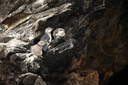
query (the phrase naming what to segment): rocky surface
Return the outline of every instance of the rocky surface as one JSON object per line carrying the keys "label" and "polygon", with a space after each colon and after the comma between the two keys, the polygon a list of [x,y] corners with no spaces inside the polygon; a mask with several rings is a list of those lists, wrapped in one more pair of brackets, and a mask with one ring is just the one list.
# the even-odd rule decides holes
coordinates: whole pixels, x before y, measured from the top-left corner
{"label": "rocky surface", "polygon": [[[48,85],[105,85],[109,85],[110,79],[114,74],[119,72],[122,69],[128,64],[128,57],[127,59],[128,51],[127,42],[128,38],[127,33],[127,16],[128,12],[127,7],[128,0],[5,0],[0,2],[0,85]],[[44,35],[44,31],[47,27],[51,27],[55,29],[59,28],[63,28],[65,30],[66,36],[64,39],[65,40],[54,47],[47,50],[42,57],[36,57],[30,53],[30,46],[34,45],[38,43],[42,35]]]}
{"label": "rocky surface", "polygon": [[34,84],[35,85],[47,85],[45,81],[44,83],[44,80],[39,76],[38,76]]}
{"label": "rocky surface", "polygon": [[110,1],[106,1],[106,7],[108,8],[104,14],[100,19],[94,19],[90,24],[89,28],[91,33],[88,38],[87,53],[87,57],[82,60],[83,64],[81,64],[81,65],[83,69],[90,68],[94,69],[99,71],[100,77],[100,84],[102,84],[106,83],[109,78],[115,73],[113,72],[117,72],[122,69],[127,65],[127,34],[124,32],[127,32],[127,24],[126,26],[127,20],[127,12],[126,7],[127,7],[125,3],[127,3],[127,1],[125,0],[121,1],[122,2],[118,1],[116,2],[112,5],[108,2]]}

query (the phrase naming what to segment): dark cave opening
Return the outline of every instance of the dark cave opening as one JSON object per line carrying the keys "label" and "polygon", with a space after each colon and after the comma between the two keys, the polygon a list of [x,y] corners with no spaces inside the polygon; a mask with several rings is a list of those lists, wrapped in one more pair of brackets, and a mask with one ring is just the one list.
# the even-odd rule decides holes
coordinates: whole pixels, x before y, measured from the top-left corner
{"label": "dark cave opening", "polygon": [[107,85],[128,85],[128,78],[127,80],[128,74],[128,65],[126,65],[123,69],[116,73],[115,72],[113,76],[109,78]]}

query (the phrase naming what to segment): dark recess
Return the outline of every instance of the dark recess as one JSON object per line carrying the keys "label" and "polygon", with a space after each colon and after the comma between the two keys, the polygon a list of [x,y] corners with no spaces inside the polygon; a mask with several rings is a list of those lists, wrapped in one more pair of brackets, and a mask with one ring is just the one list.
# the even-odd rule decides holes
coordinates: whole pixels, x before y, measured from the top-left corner
{"label": "dark recess", "polygon": [[128,78],[127,80],[128,74],[128,65],[126,65],[123,69],[116,73],[115,72],[113,76],[109,78],[107,85],[128,85]]}

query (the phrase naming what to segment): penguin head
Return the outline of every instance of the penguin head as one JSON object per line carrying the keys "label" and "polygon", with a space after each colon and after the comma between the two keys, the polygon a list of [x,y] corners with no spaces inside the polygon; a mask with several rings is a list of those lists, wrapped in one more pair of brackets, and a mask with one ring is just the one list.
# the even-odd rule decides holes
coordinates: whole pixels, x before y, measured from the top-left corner
{"label": "penguin head", "polygon": [[56,29],[53,33],[54,38],[61,38],[65,36],[65,30],[63,28],[60,28]]}
{"label": "penguin head", "polygon": [[54,28],[49,27],[45,29],[45,33],[51,33],[53,29]]}
{"label": "penguin head", "polygon": [[41,46],[45,45],[45,42],[44,41],[40,41],[37,43]]}
{"label": "penguin head", "polygon": [[37,44],[36,44],[30,47],[30,49],[31,53],[36,56],[39,57],[41,57],[43,53],[42,48]]}

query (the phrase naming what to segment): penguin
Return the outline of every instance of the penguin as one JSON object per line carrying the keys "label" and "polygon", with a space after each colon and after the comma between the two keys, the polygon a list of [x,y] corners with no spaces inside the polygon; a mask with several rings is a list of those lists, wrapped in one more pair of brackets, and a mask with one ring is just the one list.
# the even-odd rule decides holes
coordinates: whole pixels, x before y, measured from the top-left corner
{"label": "penguin", "polygon": [[65,30],[62,28],[56,28],[58,29],[54,30],[53,35],[54,39],[58,40],[59,39],[63,38],[65,35]]}
{"label": "penguin", "polygon": [[53,31],[53,38],[54,38],[51,43],[50,47],[52,48],[65,41],[64,38],[66,36],[65,31],[63,28],[57,28],[57,29]]}
{"label": "penguin", "polygon": [[53,29],[54,28],[49,27],[45,29],[45,34],[41,37],[40,41],[44,41],[46,43],[42,46],[42,50],[45,51],[46,51],[52,40],[52,36],[51,33]]}
{"label": "penguin", "polygon": [[46,44],[45,43],[44,41],[39,41],[38,43],[30,47],[30,50],[32,54],[38,57],[41,57],[43,55],[42,46]]}

